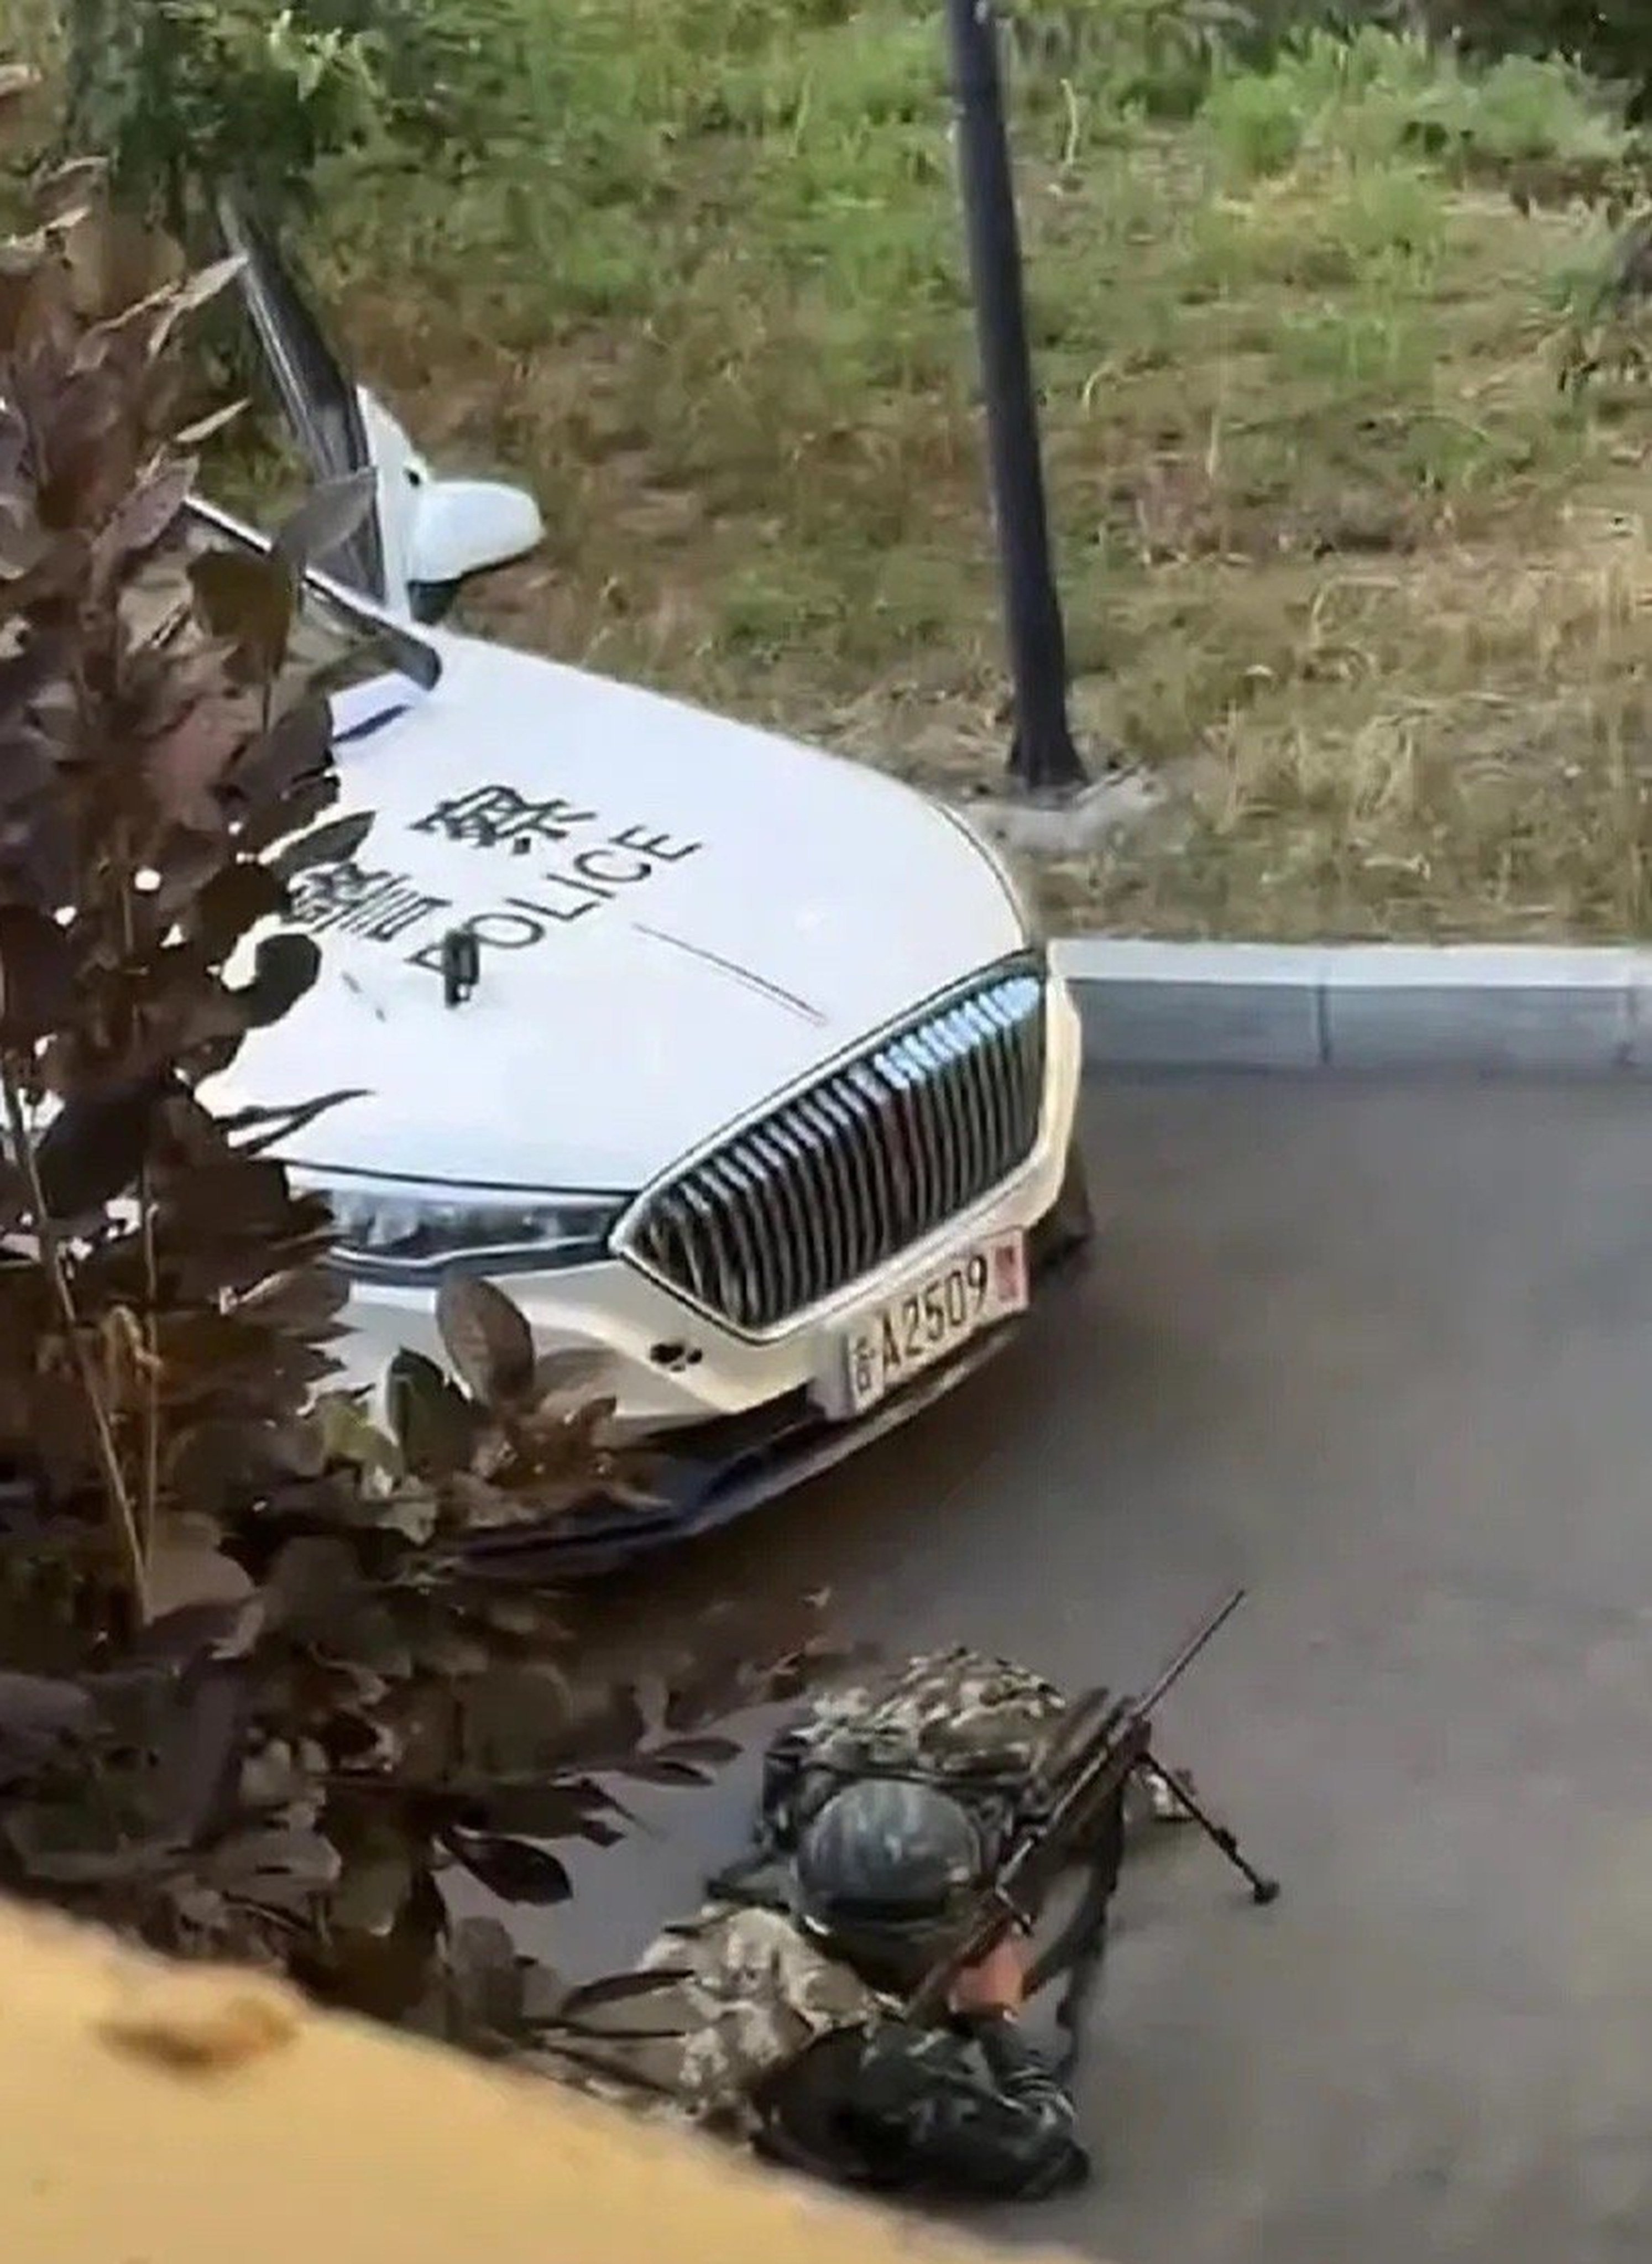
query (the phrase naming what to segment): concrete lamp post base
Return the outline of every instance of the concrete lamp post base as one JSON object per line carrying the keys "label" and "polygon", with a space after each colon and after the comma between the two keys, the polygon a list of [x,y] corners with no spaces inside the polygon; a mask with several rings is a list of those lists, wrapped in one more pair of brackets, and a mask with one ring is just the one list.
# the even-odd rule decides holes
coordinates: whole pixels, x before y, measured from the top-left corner
{"label": "concrete lamp post base", "polygon": [[1003,847],[1015,853],[1056,857],[1082,854],[1099,848],[1112,836],[1137,822],[1160,802],[1161,793],[1151,775],[1142,771],[1113,772],[1074,788],[1009,795],[1000,793],[973,798],[960,807],[968,819]]}

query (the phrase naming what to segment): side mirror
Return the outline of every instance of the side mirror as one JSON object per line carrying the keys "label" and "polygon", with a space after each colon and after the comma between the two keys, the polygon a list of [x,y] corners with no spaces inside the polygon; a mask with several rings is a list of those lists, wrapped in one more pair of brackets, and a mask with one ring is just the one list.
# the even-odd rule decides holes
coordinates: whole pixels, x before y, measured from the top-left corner
{"label": "side mirror", "polygon": [[523,490],[492,482],[434,479],[418,484],[409,536],[406,577],[411,611],[419,622],[433,622],[449,609],[462,583],[533,552],[545,538],[544,521],[535,499]]}

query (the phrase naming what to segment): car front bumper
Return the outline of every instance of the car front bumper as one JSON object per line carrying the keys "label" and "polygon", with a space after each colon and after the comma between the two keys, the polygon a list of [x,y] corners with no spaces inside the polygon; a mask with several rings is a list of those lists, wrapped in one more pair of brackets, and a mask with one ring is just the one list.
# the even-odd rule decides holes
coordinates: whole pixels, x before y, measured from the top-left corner
{"label": "car front bumper", "polygon": [[[478,1537],[467,1554],[475,1572],[517,1580],[542,1569],[552,1577],[585,1579],[612,1572],[657,1549],[714,1531],[824,1472],[917,1415],[965,1382],[1007,1347],[1029,1317],[1023,1315],[986,1332],[856,1420],[827,1419],[807,1391],[794,1391],[747,1415],[719,1419],[671,1435],[662,1443],[664,1469],[657,1502],[645,1507],[598,1505],[540,1532],[519,1527]],[[1059,1271],[1077,1256],[1083,1243],[1057,1209],[1051,1209],[1029,1236],[1029,1275],[1035,1309]]]}
{"label": "car front bumper", "polygon": [[[927,1281],[963,1247],[1018,1229],[1029,1237],[1029,1276],[1035,1288],[1061,1229],[1055,1223],[1069,1177],[1083,1052],[1076,1012],[1067,987],[1054,973],[1048,977],[1044,1090],[1038,1138],[1024,1164],[987,1195],[893,1260],[778,1331],[758,1338],[728,1330],[624,1258],[544,1274],[503,1273],[495,1278],[528,1319],[540,1353],[569,1350],[605,1353],[623,1429],[665,1448],[682,1481],[670,1508],[673,1532],[736,1514],[754,1500],[834,1462],[951,1388],[999,1348],[1016,1326],[1006,1323],[972,1340],[859,1419],[832,1422],[822,1407],[822,1382],[839,1353],[844,1329],[869,1310]],[[434,1288],[359,1281],[352,1286],[338,1382],[377,1395],[390,1358],[402,1347],[446,1363],[435,1321]],[[787,1463],[786,1476],[757,1484],[755,1470]],[[649,1513],[625,1513],[634,1534],[650,1522]]]}

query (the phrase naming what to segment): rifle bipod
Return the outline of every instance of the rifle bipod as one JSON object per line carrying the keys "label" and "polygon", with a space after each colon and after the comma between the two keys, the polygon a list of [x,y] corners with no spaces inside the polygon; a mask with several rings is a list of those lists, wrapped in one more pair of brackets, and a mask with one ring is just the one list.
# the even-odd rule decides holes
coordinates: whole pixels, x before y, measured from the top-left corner
{"label": "rifle bipod", "polygon": [[1234,1832],[1206,1811],[1184,1779],[1148,1750],[1137,1764],[1141,1770],[1164,1786],[1178,1806],[1250,1885],[1253,1901],[1263,1907],[1277,1900],[1281,1891],[1279,1881],[1259,1873],[1244,1855]]}
{"label": "rifle bipod", "polygon": [[1110,1701],[1104,1688],[1075,1703],[1053,1754],[1044,1760],[1051,1796],[1047,1808],[1017,1825],[989,1882],[984,1883],[970,1918],[946,1951],[931,1966],[907,1999],[907,2019],[921,2025],[944,2014],[959,1974],[979,1964],[1012,1932],[1029,1935],[1047,1893],[1078,1856],[1091,1872],[1091,1883],[1077,1912],[1027,1975],[1027,1994],[1064,1966],[1074,1969],[1069,2004],[1076,2012],[1099,1968],[1106,1907],[1123,1852],[1119,1825],[1126,1781],[1137,1770],[1148,1771],[1248,1880],[1257,1905],[1276,1900],[1279,1884],[1258,1873],[1243,1854],[1234,1834],[1208,1814],[1188,1785],[1158,1762],[1150,1751],[1151,1717],[1158,1704],[1244,1600],[1243,1587],[1234,1590],[1179,1649],[1141,1697]]}
{"label": "rifle bipod", "polygon": [[[1050,1943],[1035,1956],[1027,1972],[1027,1993],[1034,1995],[1063,1973],[1071,1973],[1091,1951],[1099,1956],[1109,1908],[1123,1860],[1122,1843],[1112,1859],[1087,1862],[1077,1901]],[[1137,1768],[1162,1782],[1186,1817],[1197,1825],[1250,1885],[1253,1902],[1259,1906],[1270,1905],[1281,1895],[1280,1881],[1258,1872],[1244,1854],[1235,1834],[1206,1810],[1186,1781],[1149,1752],[1136,1763]]]}

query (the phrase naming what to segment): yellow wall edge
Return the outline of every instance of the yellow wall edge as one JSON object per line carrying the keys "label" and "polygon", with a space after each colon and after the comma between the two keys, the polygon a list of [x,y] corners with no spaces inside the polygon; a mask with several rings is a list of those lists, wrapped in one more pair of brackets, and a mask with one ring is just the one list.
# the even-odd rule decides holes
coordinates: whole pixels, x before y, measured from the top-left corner
{"label": "yellow wall edge", "polygon": [[478,2254],[492,2264],[989,2264],[1004,2253],[858,2204],[523,2077],[316,2009],[263,1977],[146,1959],[98,1930],[0,1904],[0,2255],[7,2264],[458,2264]]}

